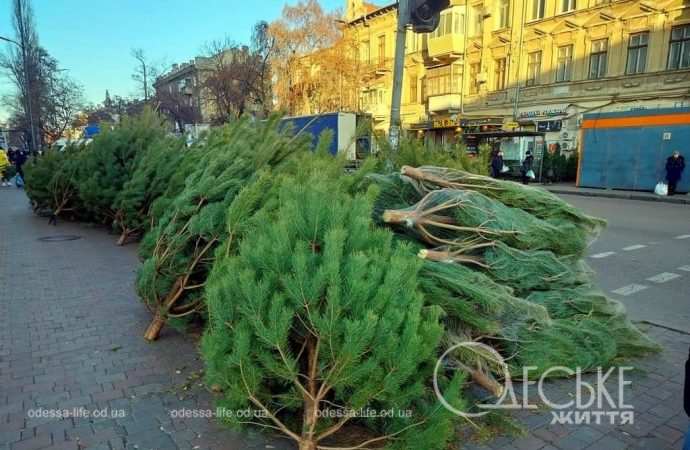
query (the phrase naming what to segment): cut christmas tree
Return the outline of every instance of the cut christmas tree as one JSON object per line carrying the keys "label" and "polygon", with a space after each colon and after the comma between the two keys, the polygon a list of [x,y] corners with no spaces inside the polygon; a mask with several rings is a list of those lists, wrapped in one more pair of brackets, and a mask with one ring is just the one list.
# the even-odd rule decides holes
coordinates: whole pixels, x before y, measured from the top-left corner
{"label": "cut christmas tree", "polygon": [[227,212],[236,196],[243,188],[259,178],[262,170],[270,171],[284,163],[288,157],[305,150],[306,141],[290,138],[280,132],[275,119],[262,124],[243,120],[213,131],[206,142],[208,149],[186,180],[184,188],[170,203],[159,223],[147,234],[139,251],[144,261],[138,273],[137,288],[140,296],[153,314],[153,321],[143,336],[148,340],[156,340],[168,318],[187,319],[205,309],[202,291],[208,273],[213,265],[217,248],[223,248],[231,232],[226,225]]}
{"label": "cut christmas tree", "polygon": [[105,224],[111,224],[116,218],[117,207],[116,201],[125,184],[132,178],[138,161],[155,141],[164,138],[165,132],[161,118],[154,112],[147,108],[140,116],[123,118],[122,122],[110,129],[105,126],[101,133],[96,136],[86,149],[88,156],[84,158],[77,182],[80,197],[84,204],[98,221]]}
{"label": "cut christmas tree", "polygon": [[58,217],[69,214],[82,220],[90,220],[86,209],[80,200],[76,180],[88,153],[84,147],[76,145],[69,145],[62,151],[51,150],[37,158],[33,158],[24,166],[25,180],[25,189],[31,201],[34,211],[40,214],[49,216],[55,224]]}
{"label": "cut christmas tree", "polygon": [[137,158],[135,168],[130,179],[126,181],[114,200],[115,218],[115,226],[121,230],[121,235],[118,241],[118,245],[124,245],[133,234],[140,234],[148,229],[151,223],[152,204],[169,189],[171,185],[172,178],[181,167],[186,151],[184,143],[181,139],[168,137],[153,141],[141,156]]}
{"label": "cut christmas tree", "polygon": [[[454,432],[454,415],[439,405],[429,386],[442,332],[438,307],[425,306],[416,281],[421,264],[410,247],[396,244],[390,232],[374,227],[371,218],[371,196],[346,194],[339,183],[319,177],[298,182],[288,180],[281,186],[278,211],[259,215],[255,220],[255,227],[241,243],[238,254],[218,259],[206,289],[210,317],[202,347],[209,383],[218,386],[224,393],[219,406],[234,410],[256,410],[251,420],[229,419],[236,425],[251,424],[282,432],[296,443],[300,450],[335,448],[326,443],[355,424],[366,426],[372,436],[336,448],[346,449],[371,448],[387,444],[387,448],[445,449]],[[360,410],[397,412],[387,417],[357,417]],[[459,377],[453,385],[456,400]]]}

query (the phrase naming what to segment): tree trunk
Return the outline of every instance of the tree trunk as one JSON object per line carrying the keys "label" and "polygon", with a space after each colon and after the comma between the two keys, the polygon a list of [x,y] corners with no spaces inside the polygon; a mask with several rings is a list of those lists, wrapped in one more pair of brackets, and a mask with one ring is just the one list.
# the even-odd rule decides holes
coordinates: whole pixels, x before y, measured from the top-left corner
{"label": "tree trunk", "polygon": [[123,230],[116,244],[119,246],[123,246],[127,241],[129,237],[130,231],[125,229],[126,230]]}
{"label": "tree trunk", "polygon": [[157,340],[163,327],[165,324],[165,320],[160,313],[156,313],[152,321],[144,334],[144,338],[148,341],[153,341]]}
{"label": "tree trunk", "polygon": [[316,442],[309,440],[301,440],[299,444],[299,450],[315,450],[317,449]]}

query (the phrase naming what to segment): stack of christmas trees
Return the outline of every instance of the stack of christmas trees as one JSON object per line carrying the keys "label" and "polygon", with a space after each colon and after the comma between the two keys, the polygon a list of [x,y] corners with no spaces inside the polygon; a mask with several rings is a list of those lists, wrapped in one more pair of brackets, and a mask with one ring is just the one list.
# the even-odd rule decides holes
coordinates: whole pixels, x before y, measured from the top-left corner
{"label": "stack of christmas trees", "polygon": [[[463,387],[472,381],[497,394],[503,374],[488,355],[479,351],[451,354],[463,371],[437,366],[437,359],[453,344],[468,341],[487,345],[505,358],[514,374],[524,366],[535,366],[529,376],[538,376],[554,365],[587,370],[657,349],[626,317],[623,307],[596,290],[582,253],[604,225],[543,190],[481,176],[487,165],[481,158],[470,160],[461,152],[432,151],[413,141],[405,142],[393,159],[395,174],[382,159],[370,158],[354,173],[345,170],[346,161],[327,154],[328,134],[311,150],[311,138],[282,129],[276,118],[259,123],[245,119],[211,131],[201,142],[187,149],[179,139],[167,137],[157,116],[149,111],[139,118],[127,120],[85,146],[43,156],[27,167],[27,190],[37,210],[110,224],[121,233],[120,243],[143,234],[137,290],[153,319],[144,337],[154,341],[166,323],[183,326],[192,318],[206,326],[202,348],[209,384],[222,393],[221,405],[234,410],[254,410],[253,416],[227,419],[235,425],[258,425],[287,435],[302,449],[370,447],[444,449],[453,438],[458,418],[434,394],[433,381],[453,408],[463,409]],[[357,427],[359,439],[343,439],[353,427]]]}

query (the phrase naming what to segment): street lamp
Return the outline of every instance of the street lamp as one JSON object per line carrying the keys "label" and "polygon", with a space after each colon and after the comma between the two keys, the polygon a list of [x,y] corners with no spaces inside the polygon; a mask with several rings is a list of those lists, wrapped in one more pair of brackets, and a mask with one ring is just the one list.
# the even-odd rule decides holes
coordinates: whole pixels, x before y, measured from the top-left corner
{"label": "street lamp", "polygon": [[29,150],[33,152],[36,145],[36,139],[34,123],[34,119],[32,111],[31,91],[30,76],[29,78],[27,55],[25,46],[14,40],[6,37],[0,36],[0,40],[8,42],[18,46],[22,52],[22,56],[25,82],[26,86],[26,102],[27,112],[29,116],[29,120],[31,143]]}

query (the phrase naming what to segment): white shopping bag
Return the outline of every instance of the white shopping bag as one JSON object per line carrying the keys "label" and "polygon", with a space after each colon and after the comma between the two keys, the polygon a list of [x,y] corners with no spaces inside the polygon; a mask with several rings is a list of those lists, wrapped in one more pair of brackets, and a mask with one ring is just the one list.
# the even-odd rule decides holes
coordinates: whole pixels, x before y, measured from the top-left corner
{"label": "white shopping bag", "polygon": [[668,194],[668,186],[667,184],[663,182],[659,182],[656,186],[654,191],[656,195],[663,196],[667,196]]}
{"label": "white shopping bag", "polygon": [[510,168],[506,165],[504,164],[501,169],[501,173],[506,173],[510,171]]}
{"label": "white shopping bag", "polygon": [[526,175],[526,176],[532,180],[533,180],[537,177],[536,176],[533,170],[529,170]]}

